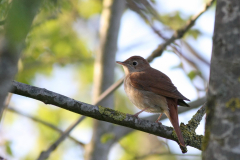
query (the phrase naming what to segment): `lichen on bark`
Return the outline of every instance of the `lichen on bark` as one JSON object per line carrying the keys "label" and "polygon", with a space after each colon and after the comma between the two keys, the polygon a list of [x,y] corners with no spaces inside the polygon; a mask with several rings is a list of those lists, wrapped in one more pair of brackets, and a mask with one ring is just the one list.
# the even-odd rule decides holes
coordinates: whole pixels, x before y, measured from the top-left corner
{"label": "lichen on bark", "polygon": [[240,109],[240,102],[239,98],[232,98],[226,103],[226,107],[231,109],[232,113],[233,112],[237,109]]}
{"label": "lichen on bark", "polygon": [[110,117],[114,119],[114,120],[121,121],[125,119],[126,118],[126,114],[119,111],[113,110],[109,108],[101,107],[103,106],[98,106],[99,108],[99,112],[103,115],[109,116]]}

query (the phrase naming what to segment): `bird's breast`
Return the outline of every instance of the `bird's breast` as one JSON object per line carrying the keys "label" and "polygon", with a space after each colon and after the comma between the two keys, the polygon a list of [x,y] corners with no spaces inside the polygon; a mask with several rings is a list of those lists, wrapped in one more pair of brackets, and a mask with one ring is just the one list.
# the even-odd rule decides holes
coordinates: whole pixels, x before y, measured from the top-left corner
{"label": "bird's breast", "polygon": [[137,107],[141,110],[145,109],[145,108],[149,107],[149,109],[145,110],[146,112],[157,113],[161,112],[168,111],[168,108],[166,98],[160,95],[158,95],[152,92],[144,90],[140,90],[135,88],[131,85],[131,80],[130,82],[129,76],[126,76],[124,80],[124,88],[127,95],[131,102]]}

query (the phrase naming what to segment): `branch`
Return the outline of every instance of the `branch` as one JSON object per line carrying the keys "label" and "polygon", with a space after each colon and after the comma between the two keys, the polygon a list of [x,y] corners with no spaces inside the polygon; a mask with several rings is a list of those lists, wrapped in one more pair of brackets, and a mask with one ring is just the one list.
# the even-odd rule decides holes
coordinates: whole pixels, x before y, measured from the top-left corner
{"label": "branch", "polygon": [[186,154],[188,155],[182,154],[176,154],[169,152],[166,152],[162,153],[151,153],[146,155],[135,157],[132,159],[135,160],[145,159],[151,156],[180,156],[189,157],[187,156],[195,157],[199,157],[202,155],[196,154]]}
{"label": "branch", "polygon": [[199,55],[201,54],[197,52],[187,41],[183,40],[181,42],[187,47],[189,51],[201,61],[207,65],[209,68],[210,66],[210,62],[209,62],[203,57]]}
{"label": "branch", "polygon": [[[197,148],[201,150],[202,143],[203,139],[203,136],[201,135],[197,135],[195,131],[197,127],[202,119],[202,118],[205,113],[206,109],[205,104],[204,104],[191,119],[188,123],[187,125],[181,123],[180,127],[182,131],[184,138],[185,143],[189,144],[190,146],[194,144],[194,145],[198,145],[194,148]],[[178,137],[177,136],[174,131],[174,136]],[[191,142],[196,141],[193,143]]]}
{"label": "branch", "polygon": [[[11,107],[7,108],[8,111],[15,113],[28,118],[34,121],[44,125],[60,133],[61,134],[65,133],[60,129],[59,128],[52,124],[42,120],[38,118],[32,116],[25,113],[23,113]],[[78,144],[82,146],[86,145],[85,144],[79,141],[73,137],[69,135],[68,137],[72,140]]]}
{"label": "branch", "polygon": [[[41,152],[40,157],[39,155],[38,160],[44,160],[48,158],[51,152],[55,150],[58,145],[69,135],[69,132],[65,131],[57,141],[56,141],[49,147],[47,151],[45,151]],[[85,117],[86,116],[80,116],[82,117],[78,120],[79,122],[80,123]]]}
{"label": "branch", "polygon": [[164,43],[159,45],[157,49],[155,49],[152,53],[147,59],[150,63],[154,58],[155,58],[161,55],[166,48],[166,47],[172,43],[176,40],[182,38],[185,33],[193,26],[195,22],[207,9],[211,7],[215,0],[211,0],[211,1],[207,3],[202,11],[201,11],[197,14],[191,17],[190,19],[185,26],[181,28],[176,31],[175,32],[170,39],[169,39]]}
{"label": "branch", "polygon": [[[77,101],[73,99],[67,97],[50,91],[45,89],[40,88],[13,81],[12,84],[12,88],[11,92],[17,94],[31,98],[41,101],[46,104],[51,104],[70,111],[96,119],[116,124],[149,133],[178,142],[177,138],[174,134],[172,127],[168,127],[157,123],[142,119],[137,119],[136,117],[107,108],[100,106],[96,106]],[[189,142],[188,140],[186,143],[188,145],[201,150],[201,146],[199,143],[199,139],[202,139],[202,136],[196,135],[195,138],[197,139],[193,139]],[[189,134],[184,134],[184,139],[188,139],[191,138]]]}
{"label": "branch", "polygon": [[[189,111],[189,110],[197,108],[202,105],[206,102],[206,97],[203,97],[189,103],[188,103],[190,107],[179,107],[178,110],[178,114],[179,114]],[[120,126],[115,126],[113,129],[113,133],[115,133],[115,140],[118,141],[123,137],[132,132],[135,131],[134,129],[130,128],[128,128]],[[144,119],[151,121],[155,121],[158,117],[159,115],[156,114],[145,118]],[[160,120],[163,120],[167,118],[165,114],[163,114]]]}
{"label": "branch", "polygon": [[206,111],[206,102],[197,112],[191,119],[188,123],[188,125],[189,125],[191,130],[195,131],[198,126],[199,125],[201,120],[202,120],[202,118],[204,115]]}
{"label": "branch", "polygon": [[[4,113],[0,114],[0,122],[3,117],[4,117],[5,111],[5,109],[8,107],[12,97],[12,93],[8,93],[7,97],[6,97],[4,106],[3,107],[3,112]],[[1,125],[1,124],[0,123],[0,125]]]}
{"label": "branch", "polygon": [[25,39],[30,29],[33,20],[35,16],[38,12],[39,6],[40,8],[41,1],[37,0],[12,0],[11,4],[11,8],[10,8],[6,19],[6,23],[4,27],[4,33],[1,37],[0,54],[0,118],[2,114],[4,107],[4,102],[7,95],[11,87],[11,82],[14,78],[14,77],[17,72],[17,66],[20,55],[25,46]]}
{"label": "branch", "polygon": [[114,92],[117,88],[121,86],[124,80],[124,78],[119,79],[117,82],[116,82],[113,84],[99,96],[97,100],[94,104],[94,105],[98,105],[102,100],[106,98]]}

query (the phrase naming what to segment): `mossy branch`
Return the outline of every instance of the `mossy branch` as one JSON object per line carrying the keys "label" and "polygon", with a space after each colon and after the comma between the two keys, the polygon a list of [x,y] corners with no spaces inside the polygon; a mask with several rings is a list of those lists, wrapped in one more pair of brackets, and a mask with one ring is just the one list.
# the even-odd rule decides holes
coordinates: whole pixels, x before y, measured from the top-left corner
{"label": "mossy branch", "polygon": [[[188,124],[184,125],[186,124],[181,123],[180,127],[184,138],[185,143],[190,146],[195,145],[193,146],[197,146],[194,148],[198,148],[200,151],[201,149],[203,139],[203,135],[197,135],[195,131],[203,117],[206,111],[206,108],[205,103],[190,120],[189,119]],[[174,132],[173,131],[173,136],[177,137],[176,133]]]}
{"label": "mossy branch", "polygon": [[[100,106],[96,106],[89,104],[84,103],[56,93],[50,91],[45,89],[32,86],[24,84],[19,82],[13,81],[12,84],[12,93],[35,99],[41,101],[46,104],[51,104],[70,111],[96,119],[112,123],[131,128],[145,132],[158,136],[176,141],[178,143],[178,138],[174,135],[173,128],[162,125],[157,123],[142,119],[138,119],[131,115]],[[202,136],[196,135],[192,135],[193,132],[189,132],[187,127],[181,127],[183,134],[185,141],[186,139],[186,144],[193,147],[201,150],[200,142],[202,141]]]}

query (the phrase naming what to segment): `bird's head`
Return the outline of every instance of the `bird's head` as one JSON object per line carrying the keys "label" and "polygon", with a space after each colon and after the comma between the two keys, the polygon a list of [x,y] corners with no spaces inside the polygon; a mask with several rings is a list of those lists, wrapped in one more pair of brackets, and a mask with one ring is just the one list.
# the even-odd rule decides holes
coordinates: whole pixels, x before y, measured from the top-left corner
{"label": "bird's head", "polygon": [[150,67],[149,63],[143,58],[139,56],[133,56],[124,61],[123,62],[117,61],[115,62],[122,65],[124,69],[126,75],[133,72],[139,72],[144,70]]}

